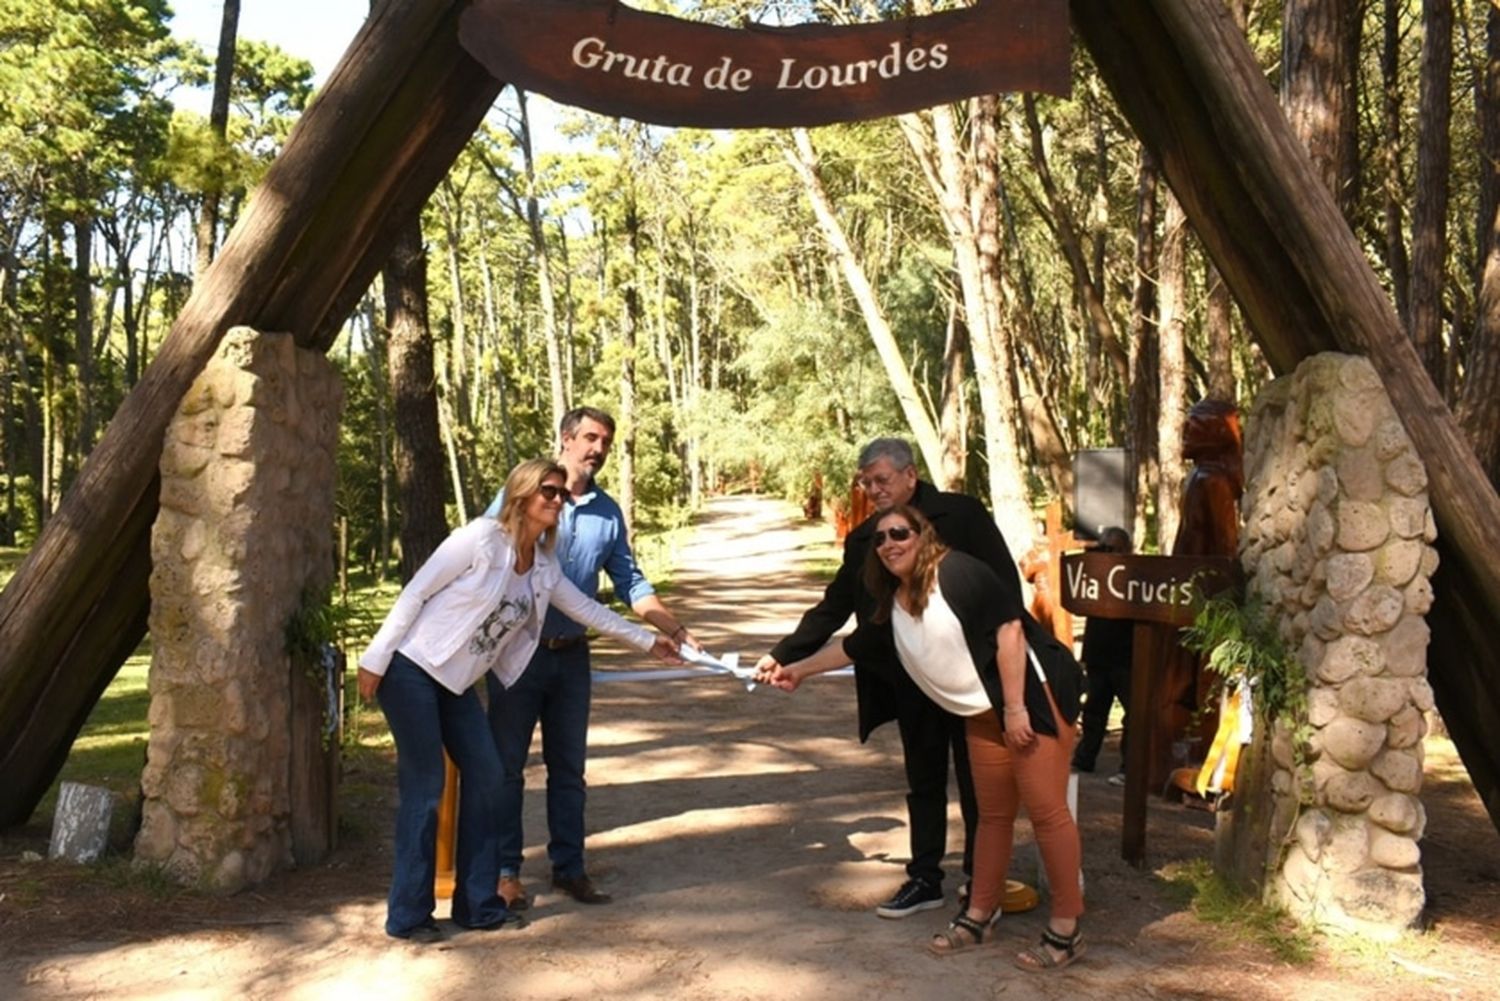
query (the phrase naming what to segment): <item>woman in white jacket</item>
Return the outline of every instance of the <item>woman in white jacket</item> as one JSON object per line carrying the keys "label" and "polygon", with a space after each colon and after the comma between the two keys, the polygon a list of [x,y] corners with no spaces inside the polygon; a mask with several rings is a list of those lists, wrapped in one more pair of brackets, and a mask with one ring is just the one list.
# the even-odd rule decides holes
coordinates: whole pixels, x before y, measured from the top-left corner
{"label": "woman in white jacket", "polygon": [[583,595],[563,574],[552,553],[560,511],[567,495],[564,470],[551,460],[535,459],[519,464],[507,477],[504,504],[496,518],[482,517],[454,531],[411,578],[359,663],[358,684],[363,700],[378,699],[396,743],[399,793],[393,875],[385,930],[393,937],[423,942],[440,941],[442,932],[433,920],[437,809],[444,782],[444,749],[462,775],[452,918],[462,928],[493,929],[518,921],[498,894],[498,793],[503,771],[474,685],[489,670],[511,678],[525,667],[537,645],[545,612],[552,603],[577,621],[672,662],[678,649],[671,639],[632,624]]}

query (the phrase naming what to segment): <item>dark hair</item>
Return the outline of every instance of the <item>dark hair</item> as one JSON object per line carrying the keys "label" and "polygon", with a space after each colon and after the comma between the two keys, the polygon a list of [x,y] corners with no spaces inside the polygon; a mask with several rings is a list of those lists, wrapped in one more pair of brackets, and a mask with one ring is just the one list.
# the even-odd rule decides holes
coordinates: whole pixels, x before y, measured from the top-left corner
{"label": "dark hair", "polygon": [[614,418],[607,412],[597,408],[584,406],[572,409],[567,412],[560,421],[560,437],[564,438],[571,437],[576,431],[579,425],[586,419],[592,420],[602,425],[613,435],[616,429]]}
{"label": "dark hair", "polygon": [[888,459],[897,471],[913,467],[915,463],[915,456],[909,443],[903,439],[892,437],[875,438],[863,447],[858,457],[857,465],[860,470],[882,458]]}
{"label": "dark hair", "polygon": [[1100,533],[1098,551],[1123,553],[1127,554],[1133,552],[1133,543],[1129,532],[1118,526],[1112,526],[1106,528]]}
{"label": "dark hair", "polygon": [[[879,510],[874,516],[873,523],[878,526],[887,516],[896,515],[901,517],[918,532],[916,557],[911,592],[911,615],[920,619],[932,589],[938,563],[949,549],[938,537],[930,522],[919,510],[908,504],[899,504]],[[877,547],[872,543],[866,558],[864,569],[865,585],[876,601],[876,608],[872,621],[882,623],[889,619],[894,596],[901,581],[886,568],[876,552]]]}

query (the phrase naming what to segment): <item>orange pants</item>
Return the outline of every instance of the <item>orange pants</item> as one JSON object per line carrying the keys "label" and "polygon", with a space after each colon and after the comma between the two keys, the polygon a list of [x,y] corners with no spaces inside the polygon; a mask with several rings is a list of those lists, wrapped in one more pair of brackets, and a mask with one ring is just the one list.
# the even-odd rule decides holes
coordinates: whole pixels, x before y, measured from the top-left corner
{"label": "orange pants", "polygon": [[[1050,887],[1052,917],[1066,919],[1080,916],[1084,909],[1080,886],[1081,844],[1076,824],[1067,806],[1066,792],[1076,731],[1066,724],[1059,726],[1061,737],[1039,735],[1026,751],[1015,751],[1005,746],[998,713],[986,712],[966,719],[966,736],[979,813],[975,838],[971,908],[982,913],[991,914],[1000,906],[1012,852],[1013,828],[1020,806],[1024,805],[1030,817]],[[1054,719],[1060,719],[1053,702]]]}

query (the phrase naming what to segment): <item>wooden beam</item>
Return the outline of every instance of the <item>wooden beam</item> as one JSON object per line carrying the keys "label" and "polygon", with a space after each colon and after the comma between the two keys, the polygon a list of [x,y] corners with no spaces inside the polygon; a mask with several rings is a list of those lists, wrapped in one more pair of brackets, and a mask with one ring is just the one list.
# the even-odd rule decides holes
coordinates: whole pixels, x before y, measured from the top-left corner
{"label": "wooden beam", "polygon": [[1245,312],[1253,334],[1277,372],[1287,372],[1304,357],[1330,348],[1367,356],[1375,366],[1410,437],[1426,461],[1442,561],[1435,587],[1430,678],[1442,704],[1455,710],[1448,727],[1496,826],[1500,829],[1500,744],[1492,738],[1500,723],[1500,659],[1487,624],[1500,620],[1500,499],[1419,361],[1374,271],[1289,125],[1247,43],[1223,4],[1152,0],[1123,4],[1103,0],[1070,0],[1074,25],[1127,116],[1157,160],[1197,232]]}

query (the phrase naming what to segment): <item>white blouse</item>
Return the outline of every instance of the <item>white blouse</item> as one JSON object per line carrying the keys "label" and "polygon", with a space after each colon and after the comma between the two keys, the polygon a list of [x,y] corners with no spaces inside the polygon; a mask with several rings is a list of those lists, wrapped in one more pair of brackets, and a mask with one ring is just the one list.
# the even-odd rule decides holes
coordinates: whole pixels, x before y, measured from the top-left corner
{"label": "white blouse", "polygon": [[918,687],[943,709],[959,716],[975,716],[994,709],[976,671],[960,622],[944,597],[935,576],[932,590],[921,618],[915,618],[893,601],[892,622],[895,644],[902,665]]}

